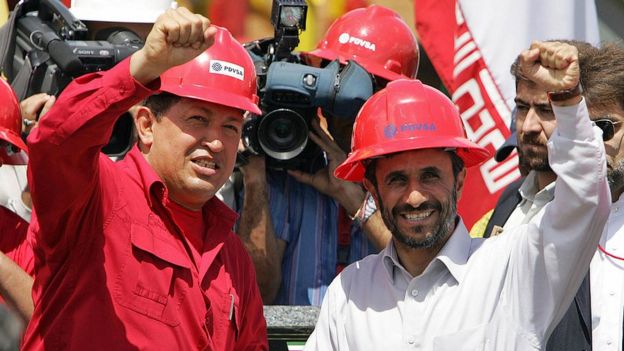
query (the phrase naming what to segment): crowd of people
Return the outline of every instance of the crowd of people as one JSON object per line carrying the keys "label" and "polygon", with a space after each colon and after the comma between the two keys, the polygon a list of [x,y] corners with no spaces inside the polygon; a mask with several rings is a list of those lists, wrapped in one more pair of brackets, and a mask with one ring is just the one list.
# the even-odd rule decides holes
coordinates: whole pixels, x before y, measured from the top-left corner
{"label": "crowd of people", "polygon": [[[10,85],[0,78],[0,297],[24,327],[19,348],[26,350],[161,350],[269,350],[263,305],[320,305],[320,316],[305,350],[622,350],[624,335],[624,258],[620,196],[624,190],[624,148],[620,151],[624,127],[624,46],[607,43],[598,48],[580,41],[536,41],[509,64],[516,83],[514,134],[496,158],[502,160],[516,147],[524,177],[506,188],[480,238],[471,237],[456,208],[464,188],[467,168],[478,166],[492,156],[489,150],[468,139],[458,109],[447,96],[417,79],[420,52],[415,35],[398,13],[379,5],[352,10],[336,20],[313,51],[300,53],[305,64],[321,68],[337,60],[343,66],[355,60],[370,76],[374,93],[354,117],[319,108],[308,139],[320,148],[322,156],[294,170],[271,167],[264,156],[246,154],[241,163],[243,121],[262,115],[255,64],[247,50],[225,29],[169,0],[138,2],[149,8],[141,17],[112,10],[116,2],[84,1],[69,9],[93,34],[122,26],[144,40],[144,46],[109,70],[86,74],[73,80],[58,96],[39,93],[19,101]],[[111,158],[103,152],[119,118],[130,111],[134,125],[134,141],[125,156]]]}

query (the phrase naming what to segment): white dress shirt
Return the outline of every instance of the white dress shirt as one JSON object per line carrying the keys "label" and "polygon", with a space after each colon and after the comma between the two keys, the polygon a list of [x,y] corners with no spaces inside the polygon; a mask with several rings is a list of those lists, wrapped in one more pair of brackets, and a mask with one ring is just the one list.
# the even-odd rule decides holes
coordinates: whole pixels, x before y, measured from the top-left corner
{"label": "white dress shirt", "polygon": [[592,129],[584,101],[576,106],[554,108],[558,125],[548,145],[551,164],[558,176],[554,200],[546,206],[544,215],[538,225],[531,223],[508,229],[508,233],[488,239],[471,239],[463,223],[459,224],[445,245],[420,276],[413,277],[400,265],[392,242],[379,254],[370,256],[346,268],[331,284],[325,297],[316,327],[305,346],[305,350],[509,350],[540,350],[572,301],[589,265],[609,213],[610,196],[606,178],[606,164],[600,131]]}
{"label": "white dress shirt", "polygon": [[[592,316],[592,347],[594,351],[605,351],[609,350],[622,351],[624,300],[624,261],[610,257],[597,249],[591,263],[590,268],[591,302]],[[624,257],[624,196],[620,196],[619,200],[612,205],[611,212],[602,237],[600,243],[605,250],[615,256]]]}
{"label": "white dress shirt", "polygon": [[27,186],[26,165],[12,166],[14,165],[2,165],[0,168],[0,206],[4,207],[15,213],[29,223],[31,219],[31,209],[25,205],[22,199],[22,191]]}
{"label": "white dress shirt", "polygon": [[538,189],[536,173],[532,169],[522,183],[518,191],[521,195],[522,199],[503,226],[503,229],[513,228],[530,222],[539,223],[544,212],[543,209],[554,197],[554,191],[555,183],[554,181],[540,190]]}

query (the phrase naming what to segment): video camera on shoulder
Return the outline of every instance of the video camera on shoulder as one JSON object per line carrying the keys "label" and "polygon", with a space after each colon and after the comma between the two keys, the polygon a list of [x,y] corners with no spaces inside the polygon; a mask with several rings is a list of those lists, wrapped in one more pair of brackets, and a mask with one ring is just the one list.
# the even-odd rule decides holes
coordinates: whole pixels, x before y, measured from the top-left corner
{"label": "video camera on shoulder", "polygon": [[322,150],[307,137],[311,128],[311,122],[316,116],[319,108],[325,113],[342,118],[354,119],[361,106],[373,94],[373,79],[367,71],[353,60],[344,65],[336,59],[321,69],[306,65],[293,50],[299,43],[299,33],[305,29],[307,6],[304,0],[273,0],[271,21],[275,29],[275,38],[264,39],[245,44],[246,48],[254,60],[259,85],[260,106],[263,112],[262,116],[251,116],[246,119],[243,128],[243,142],[248,152],[259,155],[265,155],[268,167],[274,169],[300,169],[309,171],[311,166],[323,158]]}
{"label": "video camera on shoulder", "polygon": [[[6,37],[5,51],[0,53],[6,55],[2,60],[2,69],[20,100],[41,92],[58,96],[73,79],[87,73],[110,69],[116,64],[144,46],[143,41],[132,31],[119,27],[107,29],[100,32],[95,40],[89,40],[89,32],[84,23],[74,17],[60,0],[25,0],[18,4],[4,30]],[[133,122],[130,114],[125,114],[116,122],[110,142],[103,150],[107,155],[116,156],[124,154],[131,147]]]}

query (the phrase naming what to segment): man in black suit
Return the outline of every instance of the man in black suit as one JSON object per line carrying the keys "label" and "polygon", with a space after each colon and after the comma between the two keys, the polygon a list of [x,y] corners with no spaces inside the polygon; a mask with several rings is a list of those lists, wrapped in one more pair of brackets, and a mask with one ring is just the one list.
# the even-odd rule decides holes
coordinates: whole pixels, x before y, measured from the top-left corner
{"label": "man in black suit", "polygon": [[[607,155],[609,185],[614,205],[597,252],[592,261],[590,269],[591,273],[586,276],[573,302],[560,323],[553,331],[545,350],[606,350],[618,345],[614,350],[622,350],[623,335],[622,322],[622,312],[624,304],[624,259],[612,253],[624,243],[624,216],[619,213],[620,202],[624,203],[624,196],[620,196],[624,190],[624,149],[621,145],[624,132],[622,125],[624,117],[624,48],[616,45],[606,45],[599,49],[583,42],[568,42],[577,47],[579,53],[580,81],[591,118],[602,131]],[[539,223],[543,214],[543,206],[554,198],[554,181],[556,176],[549,167],[546,144],[551,134],[556,132],[556,125],[545,88],[544,89],[521,78],[514,63],[511,70],[516,78],[516,137],[520,164],[530,171],[525,177],[511,184],[502,194],[484,233],[485,237],[502,234],[507,228],[526,223]],[[513,139],[497,153],[497,161],[505,159],[513,149]]]}

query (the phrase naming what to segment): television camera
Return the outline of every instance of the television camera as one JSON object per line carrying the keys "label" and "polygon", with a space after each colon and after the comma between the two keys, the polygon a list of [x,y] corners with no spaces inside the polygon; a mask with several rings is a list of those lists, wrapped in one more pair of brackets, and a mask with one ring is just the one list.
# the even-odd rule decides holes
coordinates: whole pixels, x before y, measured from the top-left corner
{"label": "television camera", "polygon": [[[142,47],[144,43],[133,31],[119,27],[109,28],[97,33],[96,40],[89,40],[89,32],[84,23],[74,17],[60,0],[25,0],[18,3],[5,29],[5,50],[0,53],[6,55],[2,60],[2,69],[20,100],[41,92],[58,96],[65,87],[75,78],[87,73],[109,69]],[[133,122],[131,117],[127,112],[117,121],[109,144],[102,151],[111,156],[118,156],[123,154],[131,147]]]}
{"label": "television camera", "polygon": [[345,66],[337,60],[331,62],[322,68],[310,67],[293,51],[299,43],[299,35],[305,28],[307,9],[306,0],[273,0],[271,20],[275,30],[274,37],[255,41],[244,45],[254,60],[257,75],[262,116],[248,116],[243,126],[243,143],[249,153],[266,156],[267,167],[275,169],[300,169],[310,171],[311,165],[317,164],[323,153],[315,143],[309,141],[308,135],[311,129],[311,121],[316,118],[319,107],[324,114],[353,120],[362,105],[373,94],[373,79],[367,71],[354,61],[348,61]]}

